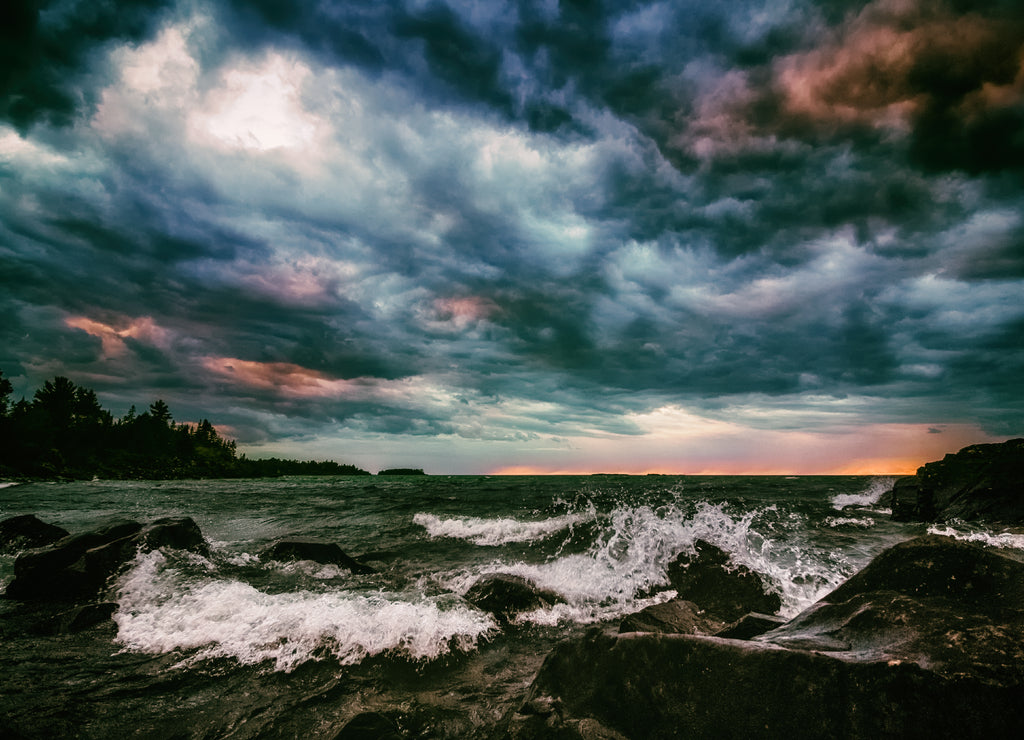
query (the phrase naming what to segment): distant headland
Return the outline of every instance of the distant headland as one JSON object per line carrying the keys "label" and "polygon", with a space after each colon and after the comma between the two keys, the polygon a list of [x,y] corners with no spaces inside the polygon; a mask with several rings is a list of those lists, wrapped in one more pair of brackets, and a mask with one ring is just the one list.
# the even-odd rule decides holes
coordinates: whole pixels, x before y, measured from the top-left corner
{"label": "distant headland", "polygon": [[[176,423],[166,402],[158,399],[140,414],[134,406],[118,419],[100,405],[95,392],[60,375],[44,383],[31,398],[11,403],[12,385],[0,370],[0,478],[57,479],[174,479],[197,478],[252,478],[297,475],[345,476],[372,474],[355,466],[331,461],[303,461],[283,459],[250,459],[237,453],[235,441],[223,438],[206,418],[195,424]],[[381,471],[381,475],[423,474],[422,470],[397,469]]]}

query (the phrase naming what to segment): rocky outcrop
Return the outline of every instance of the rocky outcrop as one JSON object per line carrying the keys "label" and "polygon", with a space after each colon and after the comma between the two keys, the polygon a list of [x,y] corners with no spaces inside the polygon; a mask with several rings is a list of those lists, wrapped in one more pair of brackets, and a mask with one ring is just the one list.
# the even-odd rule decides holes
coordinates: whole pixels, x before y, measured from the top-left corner
{"label": "rocky outcrop", "polygon": [[575,728],[585,719],[630,738],[706,737],[817,738],[1024,737],[1024,564],[1000,552],[942,537],[927,536],[891,548],[817,604],[784,625],[752,640],[643,632],[614,635],[596,630],[583,639],[562,643],[549,655],[519,709],[507,718],[503,731],[513,738],[580,737]]}
{"label": "rocky outcrop", "polygon": [[522,577],[509,574],[497,573],[481,577],[465,594],[465,599],[481,610],[488,612],[505,621],[511,620],[517,614],[542,608],[548,608],[559,603],[564,603],[564,599],[556,592],[541,588],[531,581]]}
{"label": "rocky outcrop", "polygon": [[946,455],[943,460],[929,463],[919,468],[916,475],[897,480],[891,492],[892,518],[899,521],[940,521],[954,518],[1009,523],[1024,523],[1024,439],[1015,439],[999,444],[982,444],[969,446],[954,454]]}
{"label": "rocky outcrop", "polygon": [[260,552],[261,559],[286,562],[302,560],[306,560],[322,564],[336,565],[347,569],[356,574],[368,574],[376,572],[373,568],[358,561],[348,555],[335,543],[312,539],[287,539],[277,541]]}
{"label": "rocky outcrop", "polygon": [[48,545],[67,536],[69,532],[60,527],[43,522],[33,515],[29,514],[10,518],[0,522],[0,553],[16,553],[23,550],[36,548]]}
{"label": "rocky outcrop", "polygon": [[165,546],[208,554],[206,544],[198,527],[190,517],[158,519],[146,527],[137,522],[123,519],[112,520],[88,532],[65,537],[46,547],[23,552],[17,559],[14,566],[15,577],[4,592],[7,597],[20,600],[59,601],[81,602],[100,595],[108,580],[141,550],[146,551]]}
{"label": "rocky outcrop", "polygon": [[776,613],[781,607],[781,600],[778,594],[770,592],[760,576],[742,565],[733,563],[728,553],[707,541],[699,540],[695,542],[695,555],[683,554],[667,567],[667,572],[671,587],[677,591],[677,598],[695,603],[702,610],[726,623],[736,620],[749,612]]}

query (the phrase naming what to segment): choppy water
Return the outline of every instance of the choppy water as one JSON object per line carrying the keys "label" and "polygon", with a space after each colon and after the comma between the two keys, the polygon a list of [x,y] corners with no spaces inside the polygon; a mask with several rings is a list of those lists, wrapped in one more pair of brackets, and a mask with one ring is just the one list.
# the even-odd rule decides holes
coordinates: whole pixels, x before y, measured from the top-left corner
{"label": "choppy water", "polygon": [[[330,737],[358,710],[383,710],[423,737],[461,737],[483,732],[519,697],[554,642],[669,597],[665,567],[699,538],[712,542],[764,577],[782,597],[784,615],[794,615],[839,584],[887,546],[925,531],[924,525],[895,524],[875,503],[893,479],[865,477],[754,477],[580,476],[528,477],[289,478],[249,481],[112,482],[28,484],[0,488],[0,519],[29,512],[76,533],[115,515],[147,521],[163,516],[192,516],[212,546],[210,558],[169,550],[140,555],[116,582],[114,626],[74,636],[9,640],[0,663],[0,708],[24,735],[32,713],[50,713],[39,735],[182,737]],[[519,574],[561,594],[567,603],[523,615],[505,630],[461,597],[479,576],[495,572]],[[330,539],[379,572],[357,576],[335,566],[260,561],[255,554],[273,540],[292,535]],[[945,524],[934,530],[1005,547],[1024,548],[1024,536]],[[14,556],[0,556],[0,588],[12,578]]]}

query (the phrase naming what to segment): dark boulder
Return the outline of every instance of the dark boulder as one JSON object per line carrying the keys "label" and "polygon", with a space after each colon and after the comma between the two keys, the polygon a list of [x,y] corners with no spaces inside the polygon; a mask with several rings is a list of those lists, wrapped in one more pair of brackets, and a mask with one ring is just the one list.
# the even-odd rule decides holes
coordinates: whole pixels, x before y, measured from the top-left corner
{"label": "dark boulder", "polygon": [[862,660],[917,662],[943,677],[970,676],[1003,684],[1024,686],[1024,563],[998,551],[940,536],[922,536],[889,549],[823,599],[785,625],[757,638],[783,646],[845,653]]}
{"label": "dark boulder", "polygon": [[1003,553],[941,537],[927,536],[891,548],[817,604],[784,625],[750,640],[691,635],[638,633],[612,635],[596,630],[583,639],[563,643],[550,653],[520,707],[506,719],[507,735],[521,740],[556,736],[583,719],[591,719],[631,738],[707,737],[816,738],[967,738],[1024,737],[1024,564]]}
{"label": "dark boulder", "polygon": [[1024,523],[1024,439],[1013,439],[1003,443],[973,445],[918,468],[917,475],[897,480],[892,492],[892,518],[901,521],[941,521],[953,518],[1008,523]]}
{"label": "dark boulder", "polygon": [[66,537],[47,547],[24,552],[15,560],[15,578],[8,586],[5,593],[8,597],[23,600],[80,601],[96,595],[112,572],[126,560],[132,547],[131,538],[141,530],[142,525],[132,520],[114,519],[89,532]]}
{"label": "dark boulder", "polygon": [[357,574],[367,574],[376,572],[373,568],[360,562],[346,554],[337,544],[320,540],[304,539],[289,539],[277,541],[260,552],[261,559],[286,562],[306,560],[322,564],[331,564],[343,567]]}
{"label": "dark boulder", "polygon": [[48,545],[69,535],[69,533],[61,527],[43,522],[33,515],[23,515],[10,518],[0,522],[0,553],[16,553],[23,550],[36,548]]}
{"label": "dark boulder", "polygon": [[713,634],[724,626],[723,622],[701,611],[699,607],[692,602],[676,599],[650,606],[638,612],[626,616],[620,623],[619,632],[651,632],[697,634]]}
{"label": "dark boulder", "polygon": [[692,555],[683,554],[667,567],[667,572],[671,585],[677,592],[677,598],[694,602],[704,611],[726,623],[734,621],[749,612],[776,613],[781,607],[781,599],[778,594],[770,592],[759,575],[742,565],[733,563],[726,552],[714,545],[699,539],[695,544],[696,553]]}
{"label": "dark boulder", "polygon": [[507,620],[519,613],[549,607],[565,601],[557,592],[540,588],[534,583],[522,577],[508,574],[497,573],[481,577],[465,594],[465,599],[481,610],[491,613],[503,620]]}
{"label": "dark boulder", "polygon": [[174,549],[190,551],[208,557],[209,549],[200,529],[194,520],[189,517],[166,517],[154,521],[145,527],[140,534],[139,543],[141,551],[150,551],[164,547]]}
{"label": "dark boulder", "polygon": [[159,519],[146,527],[135,521],[120,519],[112,520],[88,532],[63,538],[49,546],[23,552],[14,563],[15,577],[5,591],[7,597],[22,600],[64,601],[80,602],[100,595],[109,580],[140,551],[147,551],[161,547],[172,547],[207,554],[206,544],[195,522],[188,517]]}
{"label": "dark boulder", "polygon": [[[583,639],[561,643],[548,655],[521,708],[506,720],[505,736],[521,740],[557,737],[587,718],[635,740],[658,740],[664,738],[918,738],[925,740],[941,737],[975,738],[1020,737],[1024,727],[1024,708],[1019,687],[995,686],[971,677],[945,679],[913,663],[860,662],[804,650],[785,649],[771,644],[692,635],[633,633],[612,636],[597,632]],[[546,716],[536,707],[548,707]]]}

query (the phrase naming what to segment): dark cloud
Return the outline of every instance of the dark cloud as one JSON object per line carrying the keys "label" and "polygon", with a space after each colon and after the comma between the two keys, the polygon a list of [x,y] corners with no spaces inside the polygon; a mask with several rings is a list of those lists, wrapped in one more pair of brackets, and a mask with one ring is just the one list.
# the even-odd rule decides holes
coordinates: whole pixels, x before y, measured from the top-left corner
{"label": "dark cloud", "polygon": [[146,38],[159,21],[160,11],[169,4],[166,0],[74,0],[64,3],[29,0],[13,0],[4,4],[0,17],[0,116],[23,130],[40,120],[62,125],[70,124],[78,110],[82,98],[75,86],[79,75],[90,54],[106,43],[115,40],[133,42]]}
{"label": "dark cloud", "polygon": [[[502,4],[225,1],[203,7],[155,1],[128,3],[7,4],[1,33],[0,124],[0,369],[27,388],[58,372],[99,390],[104,400],[143,405],[165,394],[179,419],[216,407],[242,440],[309,439],[324,431],[510,441],[597,434],[639,435],[635,414],[674,406],[725,418],[730,407],[801,410],[826,419],[830,399],[865,422],[973,423],[1008,432],[1021,411],[1020,282],[1024,277],[1021,200],[1024,16],[1015,2],[762,2],[533,1]],[[790,418],[761,424],[800,427]]]}

